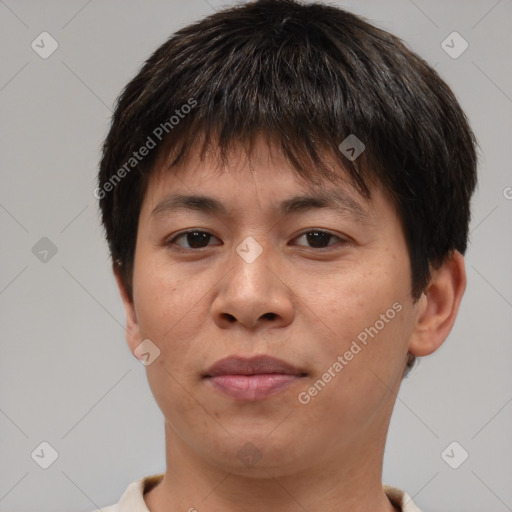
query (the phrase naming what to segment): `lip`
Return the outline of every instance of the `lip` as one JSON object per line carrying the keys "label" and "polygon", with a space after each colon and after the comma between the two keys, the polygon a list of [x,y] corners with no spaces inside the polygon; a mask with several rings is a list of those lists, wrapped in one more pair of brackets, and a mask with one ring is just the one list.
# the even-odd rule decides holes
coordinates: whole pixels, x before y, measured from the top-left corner
{"label": "lip", "polygon": [[218,361],[208,369],[203,377],[218,391],[232,398],[242,401],[255,401],[267,398],[281,392],[307,375],[304,371],[282,360],[270,356],[262,355],[249,358],[234,356],[227,357]]}

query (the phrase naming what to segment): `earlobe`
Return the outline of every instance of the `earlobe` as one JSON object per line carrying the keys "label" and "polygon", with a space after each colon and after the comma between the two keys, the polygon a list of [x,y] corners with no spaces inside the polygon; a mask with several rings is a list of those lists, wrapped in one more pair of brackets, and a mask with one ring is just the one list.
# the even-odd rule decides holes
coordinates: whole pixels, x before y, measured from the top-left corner
{"label": "earlobe", "polygon": [[409,352],[417,356],[426,356],[438,349],[446,339],[454,324],[466,286],[466,278],[464,258],[460,252],[455,251],[449,259],[439,268],[432,272],[431,279],[427,289],[417,303],[418,315],[409,346]]}
{"label": "earlobe", "polygon": [[133,300],[129,295],[120,273],[119,267],[114,262],[113,266],[113,270],[126,314],[126,328],[125,333],[127,342],[132,353],[140,343],[142,339],[135,309]]}

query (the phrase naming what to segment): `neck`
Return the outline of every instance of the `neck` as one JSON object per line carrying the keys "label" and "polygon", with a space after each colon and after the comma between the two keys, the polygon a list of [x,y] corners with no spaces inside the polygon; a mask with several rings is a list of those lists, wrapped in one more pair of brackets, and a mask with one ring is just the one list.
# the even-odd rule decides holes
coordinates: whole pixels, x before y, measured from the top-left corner
{"label": "neck", "polygon": [[350,443],[341,450],[333,448],[330,455],[313,466],[309,465],[302,471],[295,468],[261,468],[256,478],[255,473],[242,474],[238,472],[223,471],[194,452],[175,432],[166,422],[167,469],[162,482],[144,496],[147,506],[151,512],[173,512],[177,510],[204,511],[222,510],[226,512],[239,511],[243,503],[243,510],[249,512],[265,510],[275,510],[281,512],[318,509],[320,503],[324,512],[397,512],[382,489],[382,465],[387,427],[381,430],[382,436],[373,437],[374,443],[362,442],[372,438],[363,433],[358,437],[361,442]]}

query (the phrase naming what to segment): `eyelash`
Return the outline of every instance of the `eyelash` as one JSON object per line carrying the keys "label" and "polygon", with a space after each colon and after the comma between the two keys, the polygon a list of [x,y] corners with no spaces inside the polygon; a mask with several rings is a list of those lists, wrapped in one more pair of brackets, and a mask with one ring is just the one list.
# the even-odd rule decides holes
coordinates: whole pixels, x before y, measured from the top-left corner
{"label": "eyelash", "polygon": [[[182,237],[193,233],[211,235],[209,236],[215,237],[210,232],[194,229],[192,230],[188,230],[177,234],[167,241],[165,243],[166,246],[175,246],[178,248],[175,250],[190,251],[199,251],[208,248],[209,246],[199,248],[183,247],[175,244],[175,241]],[[349,243],[349,240],[340,237],[328,231],[317,229],[311,229],[304,232],[295,237],[294,240],[302,237],[308,234],[314,233],[318,234],[322,234],[339,239],[341,244],[345,245]],[[316,248],[318,250],[327,250],[333,245],[329,245],[329,246],[321,248]],[[315,249],[315,246],[309,248]]]}

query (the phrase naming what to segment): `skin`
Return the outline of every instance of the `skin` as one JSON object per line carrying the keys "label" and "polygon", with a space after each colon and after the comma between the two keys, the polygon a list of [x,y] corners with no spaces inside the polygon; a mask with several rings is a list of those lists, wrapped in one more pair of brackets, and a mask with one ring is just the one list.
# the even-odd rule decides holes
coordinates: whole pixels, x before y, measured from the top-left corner
{"label": "skin", "polygon": [[[280,151],[259,139],[249,159],[242,151],[233,151],[229,165],[220,172],[212,153],[201,163],[197,158],[172,172],[162,170],[152,175],[140,212],[133,276],[133,297],[129,297],[117,272],[116,276],[127,315],[127,340],[132,353],[144,339],[149,339],[160,349],[160,356],[146,368],[149,385],[165,419],[167,469],[161,483],[143,496],[150,512],[168,512],[196,508],[199,512],[276,510],[282,512],[321,510],[325,512],[396,511],[382,490],[382,466],[386,435],[408,352],[422,357],[435,351],[445,340],[453,325],[466,285],[464,259],[457,251],[443,266],[433,272],[429,287],[416,303],[411,298],[410,264],[402,227],[393,207],[378,187],[372,188],[372,199],[366,203],[345,180],[338,184],[324,183],[324,190],[341,189],[367,213],[359,219],[343,210],[316,209],[280,218],[270,211],[272,206],[290,197],[319,189],[299,178]],[[229,355],[250,356],[263,353],[285,360],[308,374],[277,395],[254,402],[239,402],[220,393],[201,377],[213,363]],[[306,405],[298,400],[350,347],[364,329],[370,327],[397,302],[403,307]],[[153,210],[169,193],[210,195],[226,205],[228,216],[189,210],[166,211],[154,216]],[[250,235],[262,247],[262,253],[249,264],[235,250]],[[260,459],[250,467],[237,455],[249,441]],[[191,249],[201,239],[184,236],[174,239],[180,232],[193,228],[213,235]],[[316,230],[328,231],[333,237],[310,241],[304,234]]]}

